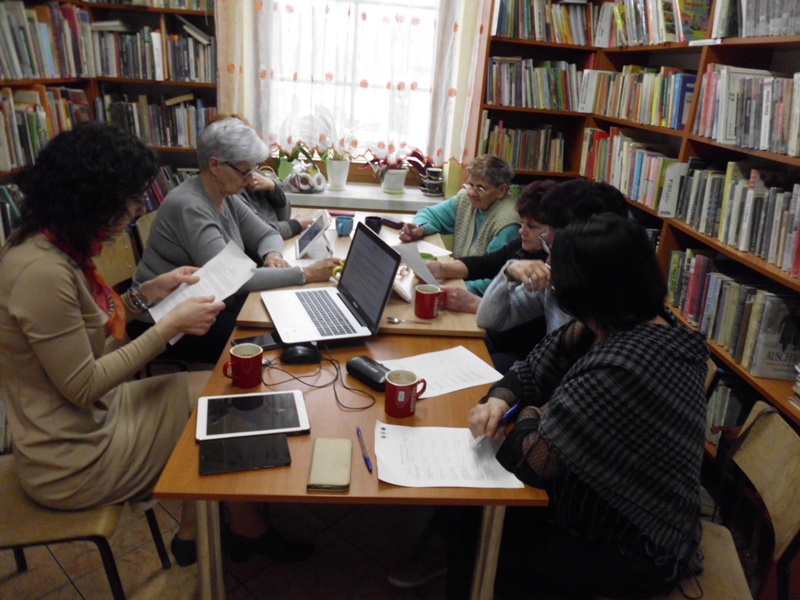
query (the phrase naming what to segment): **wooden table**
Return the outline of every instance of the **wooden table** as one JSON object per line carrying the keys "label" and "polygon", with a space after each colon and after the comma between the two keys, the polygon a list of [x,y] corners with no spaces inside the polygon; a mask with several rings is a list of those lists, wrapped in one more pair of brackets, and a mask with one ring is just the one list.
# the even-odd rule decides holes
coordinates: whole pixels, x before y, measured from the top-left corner
{"label": "wooden table", "polygon": [[[379,332],[383,334],[388,333],[419,335],[436,335],[466,337],[483,337],[485,330],[477,326],[475,314],[440,310],[438,317],[427,324],[415,323],[413,304],[405,301],[393,292],[390,297]],[[237,325],[245,327],[272,327],[272,322],[258,292],[250,292],[237,319]],[[339,258],[346,258],[351,240],[350,236],[338,237],[333,225],[326,235],[334,255]],[[296,237],[285,241],[284,248],[284,256],[290,263],[304,265],[314,261],[307,259],[297,260],[295,250]],[[383,225],[380,234],[381,238],[391,245],[399,244],[399,231]],[[362,221],[366,215],[376,214],[403,219],[410,221],[409,215],[358,211],[355,216],[355,221]],[[444,247],[439,233],[426,237],[425,241]],[[466,289],[463,280],[445,280],[442,284]],[[404,323],[390,324],[385,319],[386,315],[406,319]],[[332,286],[333,281],[322,284],[310,284],[304,287]],[[447,256],[438,258],[442,261],[452,261],[452,257]],[[314,213],[308,210],[299,210],[295,212]],[[325,256],[324,251],[317,258]]]}
{"label": "wooden table", "polygon": [[[311,423],[311,435],[288,438],[293,463],[290,467],[201,477],[199,473],[199,453],[195,438],[196,413],[191,417],[155,489],[155,497],[198,501],[198,555],[201,598],[224,598],[218,503],[222,501],[240,501],[362,504],[484,505],[481,539],[473,581],[472,598],[491,598],[505,508],[510,505],[547,506],[548,495],[540,489],[420,488],[401,487],[380,482],[376,472],[370,474],[364,466],[355,434],[356,426],[361,426],[369,453],[374,458],[374,425],[376,420],[408,426],[432,426],[465,427],[467,412],[487,390],[488,386],[475,387],[418,402],[414,417],[395,420],[384,413],[383,394],[374,392],[376,399],[374,406],[359,412],[344,412],[337,407],[331,388],[313,389],[287,382],[272,389],[303,389]],[[318,437],[345,437],[354,440],[350,491],[345,493],[306,492],[306,483],[313,442]],[[365,354],[381,359],[397,358],[453,347],[454,339],[437,336],[380,335],[358,345],[336,348],[330,352],[344,368],[346,361],[353,356]],[[221,373],[222,364],[227,358],[226,352],[215,368],[204,395],[217,395],[240,392]],[[465,337],[457,342],[489,363],[489,357],[482,340]],[[347,404],[363,406],[367,401],[344,390],[339,386],[337,390],[341,400]],[[309,378],[309,383],[320,383],[332,378],[332,366],[328,365],[319,376]],[[315,373],[317,366],[297,365],[288,368],[296,375]],[[370,389],[344,373],[347,385],[366,390]],[[251,335],[259,332],[251,329],[238,329],[233,336]],[[271,359],[279,351],[270,351],[265,355]]]}

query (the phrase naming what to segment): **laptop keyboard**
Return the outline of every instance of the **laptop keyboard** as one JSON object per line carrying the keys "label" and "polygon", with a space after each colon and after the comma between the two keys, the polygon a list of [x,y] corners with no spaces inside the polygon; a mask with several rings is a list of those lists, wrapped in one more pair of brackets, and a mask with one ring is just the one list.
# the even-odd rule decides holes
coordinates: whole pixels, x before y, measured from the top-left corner
{"label": "laptop keyboard", "polygon": [[321,335],[325,336],[351,334],[356,331],[342,313],[329,294],[322,290],[305,290],[296,292],[298,298]]}

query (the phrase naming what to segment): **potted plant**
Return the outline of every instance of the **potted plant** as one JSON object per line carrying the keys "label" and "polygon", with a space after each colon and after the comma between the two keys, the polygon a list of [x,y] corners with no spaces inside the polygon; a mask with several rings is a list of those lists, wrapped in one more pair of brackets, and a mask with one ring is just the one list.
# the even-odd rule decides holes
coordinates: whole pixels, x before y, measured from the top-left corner
{"label": "potted plant", "polygon": [[426,157],[418,148],[406,153],[386,153],[383,157],[379,154],[365,164],[372,168],[373,172],[381,181],[382,189],[385,193],[398,194],[403,194],[406,177],[410,169],[414,170],[420,178],[424,176],[426,168]]}
{"label": "potted plant", "polygon": [[292,171],[293,165],[296,161],[301,160],[301,156],[307,160],[312,166],[315,171],[317,166],[314,167],[312,155],[302,143],[298,142],[293,149],[289,152],[279,149],[276,161],[276,168],[279,178],[283,181]]}
{"label": "potted plant", "polygon": [[337,122],[330,110],[324,106],[316,106],[313,114],[302,117],[300,124],[300,129],[303,140],[317,140],[316,150],[326,167],[329,185],[328,189],[332,191],[340,191],[344,189],[349,172],[351,156],[358,151],[359,144],[354,133],[356,126],[352,121],[343,125]]}

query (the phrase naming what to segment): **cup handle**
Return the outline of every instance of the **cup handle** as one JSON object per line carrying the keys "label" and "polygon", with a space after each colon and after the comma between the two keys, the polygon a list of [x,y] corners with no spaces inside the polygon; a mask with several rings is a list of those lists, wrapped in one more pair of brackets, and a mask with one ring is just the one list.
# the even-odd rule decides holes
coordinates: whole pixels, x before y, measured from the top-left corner
{"label": "cup handle", "polygon": [[224,364],[223,369],[223,375],[228,378],[231,379],[233,378],[233,361],[229,361]]}
{"label": "cup handle", "polygon": [[437,304],[440,308],[441,307],[445,305],[447,301],[447,291],[445,290],[441,290],[438,295],[437,300]]}
{"label": "cup handle", "polygon": [[419,384],[423,384],[422,385],[421,389],[418,389],[416,395],[418,399],[424,392],[425,392],[427,384],[426,385],[426,381],[423,377],[423,379],[420,379],[417,383],[417,387]]}

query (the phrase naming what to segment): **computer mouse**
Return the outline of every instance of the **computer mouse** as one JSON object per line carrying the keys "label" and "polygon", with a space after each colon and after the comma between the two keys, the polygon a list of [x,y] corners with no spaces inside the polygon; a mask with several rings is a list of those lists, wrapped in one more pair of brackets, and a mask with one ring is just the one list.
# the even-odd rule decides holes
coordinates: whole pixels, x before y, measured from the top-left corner
{"label": "computer mouse", "polygon": [[281,362],[285,364],[312,364],[321,362],[321,355],[316,345],[306,344],[297,344],[286,347],[281,354]]}

